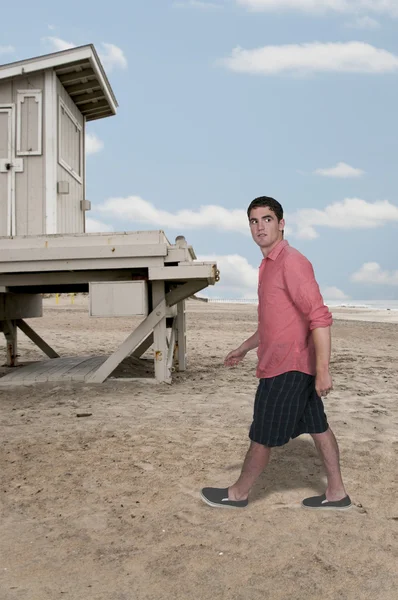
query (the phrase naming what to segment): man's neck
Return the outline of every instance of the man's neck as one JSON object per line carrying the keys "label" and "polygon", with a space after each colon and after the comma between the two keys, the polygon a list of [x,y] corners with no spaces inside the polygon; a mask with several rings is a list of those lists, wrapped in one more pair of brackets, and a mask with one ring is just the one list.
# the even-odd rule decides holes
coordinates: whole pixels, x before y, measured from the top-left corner
{"label": "man's neck", "polygon": [[261,248],[262,253],[264,258],[268,258],[267,257],[278,244],[282,241],[283,241],[283,237],[282,236],[277,240],[276,240],[274,244],[267,248]]}

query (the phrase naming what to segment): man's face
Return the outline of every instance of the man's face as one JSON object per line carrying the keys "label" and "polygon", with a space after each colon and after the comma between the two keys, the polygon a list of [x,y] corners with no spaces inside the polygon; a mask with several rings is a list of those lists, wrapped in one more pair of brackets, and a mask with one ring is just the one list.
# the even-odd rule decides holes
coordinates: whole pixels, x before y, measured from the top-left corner
{"label": "man's face", "polygon": [[268,249],[282,239],[282,232],[285,226],[284,218],[279,222],[274,212],[268,207],[258,207],[251,210],[249,220],[250,228],[253,239],[258,246],[263,249]]}

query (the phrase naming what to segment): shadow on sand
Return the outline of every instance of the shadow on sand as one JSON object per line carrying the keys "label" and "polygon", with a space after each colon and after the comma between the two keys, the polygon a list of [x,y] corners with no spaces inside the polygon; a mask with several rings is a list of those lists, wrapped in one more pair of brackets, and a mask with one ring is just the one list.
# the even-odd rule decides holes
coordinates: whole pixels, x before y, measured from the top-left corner
{"label": "shadow on sand", "polygon": [[[277,447],[272,450],[270,462],[267,467],[254,486],[250,496],[251,502],[263,499],[273,493],[308,487],[313,489],[315,495],[324,493],[326,486],[326,479],[323,467],[312,440],[309,436],[301,436],[282,447]],[[227,470],[234,470],[242,468],[240,464],[228,465]]]}

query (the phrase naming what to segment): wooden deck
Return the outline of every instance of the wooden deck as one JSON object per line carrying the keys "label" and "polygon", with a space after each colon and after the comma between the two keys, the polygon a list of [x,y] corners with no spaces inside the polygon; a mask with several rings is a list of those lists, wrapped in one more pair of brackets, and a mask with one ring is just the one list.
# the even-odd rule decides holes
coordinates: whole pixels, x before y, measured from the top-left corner
{"label": "wooden deck", "polygon": [[[7,374],[0,378],[0,387],[5,386],[9,386],[30,385],[38,383],[55,382],[87,382],[92,374],[107,360],[108,356],[104,355],[103,356],[63,357],[50,360],[48,359],[23,366],[9,369]],[[125,381],[135,379],[142,381],[156,380],[154,374],[153,361],[128,357],[117,368],[111,376],[114,381],[116,379]]]}

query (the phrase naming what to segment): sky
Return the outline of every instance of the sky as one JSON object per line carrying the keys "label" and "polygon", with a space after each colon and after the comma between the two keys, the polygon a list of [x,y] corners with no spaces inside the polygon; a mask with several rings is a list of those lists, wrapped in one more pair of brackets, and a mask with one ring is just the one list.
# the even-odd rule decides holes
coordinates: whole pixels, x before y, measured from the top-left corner
{"label": "sky", "polygon": [[228,298],[255,298],[261,252],[250,237],[246,209],[252,199],[264,195],[275,197],[285,210],[287,240],[311,261],[325,301],[344,302],[359,300],[398,300],[398,0],[142,0],[57,3],[43,0],[39,4],[20,0],[17,19],[10,20],[0,36],[0,63],[7,63],[89,43],[95,44],[119,104],[118,115],[87,124],[87,199],[93,203],[87,219],[87,231],[112,231],[163,230],[172,244],[177,235],[184,235],[201,260],[217,260],[222,280],[207,292],[212,296]]}

